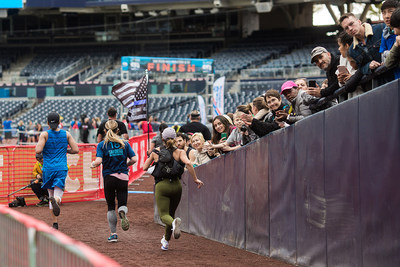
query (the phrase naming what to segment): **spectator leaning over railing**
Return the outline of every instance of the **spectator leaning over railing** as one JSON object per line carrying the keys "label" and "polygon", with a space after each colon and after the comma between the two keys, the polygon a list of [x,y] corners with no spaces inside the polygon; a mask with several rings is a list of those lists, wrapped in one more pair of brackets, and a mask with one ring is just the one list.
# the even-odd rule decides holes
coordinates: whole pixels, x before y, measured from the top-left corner
{"label": "spectator leaning over railing", "polygon": [[[371,25],[367,23],[363,23],[351,13],[346,13],[340,17],[339,22],[341,26],[347,33],[353,37],[353,42],[349,49],[348,55],[355,60],[359,69],[361,70],[362,74],[366,75],[370,74],[381,65],[381,55],[379,51],[384,24],[379,24]],[[380,85],[392,79],[393,79],[393,73],[388,73],[388,72],[379,78],[378,82]]]}
{"label": "spectator leaning over railing", "polygon": [[321,96],[324,97],[331,95],[339,88],[337,77],[335,73],[339,64],[339,57],[334,55],[328,51],[324,47],[318,46],[311,51],[311,63],[316,64],[318,68],[325,71],[328,81],[328,87],[322,90],[319,86],[315,87],[308,87],[307,94],[320,98]]}
{"label": "spectator leaning over railing", "polygon": [[396,36],[396,40],[388,55],[387,56],[385,64],[387,68],[389,68],[400,67],[400,7],[393,12],[393,13],[390,20],[390,24]]}
{"label": "spectator leaning over railing", "polygon": [[241,118],[244,123],[245,124],[250,127],[251,130],[259,137],[265,136],[266,135],[273,131],[277,130],[284,126],[283,124],[279,125],[278,122],[274,121],[271,122],[267,120],[265,121],[261,121],[254,118],[252,114],[249,114],[245,113],[241,115]]}
{"label": "spectator leaning over railing", "polygon": [[276,111],[276,120],[290,124],[292,124],[312,114],[312,110],[310,109],[310,105],[316,103],[319,99],[308,94],[304,91],[299,89],[296,84],[292,81],[288,81],[283,84],[281,88],[281,92],[285,97],[292,105],[289,111],[282,110]]}
{"label": "spectator leaning over railing", "polygon": [[263,97],[259,96],[259,97],[254,98],[252,102],[252,112],[255,118],[262,121],[265,121],[266,116],[269,111],[269,110],[265,102]]}
{"label": "spectator leaning over railing", "polygon": [[[339,84],[340,87],[344,86],[348,81],[357,71],[357,65],[353,59],[348,56],[348,51],[354,39],[344,31],[343,31],[338,34],[337,41],[339,47],[340,57],[340,63],[336,72],[335,72],[338,78]],[[354,97],[363,93],[361,86],[355,86],[351,87],[346,87],[347,96],[343,97],[348,99]],[[359,80],[363,76],[360,69],[357,74]]]}
{"label": "spectator leaning over railing", "polygon": [[[234,127],[232,122],[229,116],[227,115],[219,115],[215,117],[214,117],[212,122],[213,128],[213,132],[211,140],[212,145],[213,144],[217,144],[224,143],[227,139],[235,127]],[[222,155],[224,152],[223,150],[219,150],[219,151]]]}
{"label": "spectator leaning over railing", "polygon": [[226,152],[235,150],[245,145],[254,140],[258,139],[258,136],[248,127],[245,124],[241,118],[241,115],[245,113],[238,111],[234,114],[234,124],[236,127],[229,136],[227,140],[225,142],[218,144],[210,144],[209,146],[205,146],[209,148],[220,149],[221,149]]}
{"label": "spectator leaning over railing", "polygon": [[195,149],[194,154],[195,159],[192,163],[194,167],[201,165],[208,162],[209,161],[217,156],[219,156],[219,153],[216,153],[215,150],[208,146],[206,145],[210,144],[204,138],[202,134],[203,133],[198,132],[194,133],[191,137],[191,144],[194,149]]}
{"label": "spectator leaning over railing", "polygon": [[282,99],[280,94],[277,90],[271,89],[265,93],[264,97],[268,107],[270,111],[267,115],[266,121],[270,123],[274,122],[276,117],[276,112],[279,111],[284,110],[288,112],[290,107],[287,105],[283,104]]}
{"label": "spectator leaning over railing", "polygon": [[[390,50],[393,46],[396,41],[396,35],[393,30],[390,22],[393,13],[400,5],[399,1],[395,0],[387,0],[382,4],[381,9],[382,15],[385,25],[386,25],[383,31],[380,48],[379,52],[382,54],[382,62],[385,63]],[[395,79],[396,79],[400,78],[400,68],[398,67],[393,68],[393,72]]]}

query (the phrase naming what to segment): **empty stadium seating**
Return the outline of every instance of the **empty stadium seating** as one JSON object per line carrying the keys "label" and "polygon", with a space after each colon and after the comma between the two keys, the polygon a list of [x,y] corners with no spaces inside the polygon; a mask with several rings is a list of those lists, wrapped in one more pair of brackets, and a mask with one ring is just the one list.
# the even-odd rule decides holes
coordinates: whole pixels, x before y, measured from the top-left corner
{"label": "empty stadium seating", "polygon": [[2,118],[6,118],[11,117],[17,113],[21,111],[27,106],[29,102],[27,98],[22,98],[18,99],[12,98],[14,99],[4,99],[0,100],[0,117]]}

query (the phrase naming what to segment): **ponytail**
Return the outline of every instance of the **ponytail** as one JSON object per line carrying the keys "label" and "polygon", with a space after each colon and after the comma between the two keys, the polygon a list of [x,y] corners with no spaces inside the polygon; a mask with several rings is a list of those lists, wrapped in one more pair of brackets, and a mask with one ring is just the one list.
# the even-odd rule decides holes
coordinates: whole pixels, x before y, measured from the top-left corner
{"label": "ponytail", "polygon": [[124,142],[118,135],[119,131],[118,127],[118,123],[114,120],[110,120],[106,122],[105,127],[107,131],[104,140],[104,145],[107,145],[108,142],[113,142],[121,144],[121,148],[123,148],[125,147],[125,143]]}
{"label": "ponytail", "polygon": [[164,144],[166,148],[170,150],[174,150],[176,147],[176,143],[175,139],[171,138],[166,139],[168,140],[164,140]]}

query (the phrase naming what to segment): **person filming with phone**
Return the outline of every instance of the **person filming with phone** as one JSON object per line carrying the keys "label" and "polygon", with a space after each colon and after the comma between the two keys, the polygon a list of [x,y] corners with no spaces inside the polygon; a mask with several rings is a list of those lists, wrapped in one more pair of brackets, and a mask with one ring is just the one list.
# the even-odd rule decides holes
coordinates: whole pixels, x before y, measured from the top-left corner
{"label": "person filming with phone", "polygon": [[309,94],[315,97],[321,98],[322,97],[326,97],[333,94],[339,88],[338,79],[335,73],[339,64],[339,57],[332,54],[328,52],[326,48],[320,46],[316,46],[311,52],[311,63],[315,64],[319,68],[325,71],[328,81],[328,87],[322,90],[317,84],[313,87],[314,84],[309,84],[308,93]]}

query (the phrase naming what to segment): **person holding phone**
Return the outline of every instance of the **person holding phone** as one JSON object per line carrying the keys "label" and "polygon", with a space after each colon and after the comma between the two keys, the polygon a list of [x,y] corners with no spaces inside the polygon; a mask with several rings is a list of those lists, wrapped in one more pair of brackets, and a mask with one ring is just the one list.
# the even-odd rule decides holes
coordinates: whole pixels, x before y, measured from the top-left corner
{"label": "person holding phone", "polygon": [[[337,76],[340,87],[344,86],[349,80],[357,71],[357,64],[353,64],[354,60],[348,56],[348,51],[353,41],[353,37],[348,34],[344,31],[343,31],[338,34],[337,41],[340,54],[339,64],[335,73]],[[339,99],[341,103],[344,98],[351,98],[363,93],[362,87],[352,87],[347,89],[346,88],[347,97],[342,98],[341,96]],[[361,77],[363,75],[358,75]]]}
{"label": "person holding phone", "polygon": [[[227,139],[235,127],[232,124],[229,120],[229,119],[225,117],[227,115],[218,115],[212,120],[213,132],[211,140],[212,144],[217,144],[224,143]],[[219,151],[220,153],[224,153],[225,152],[220,149]]]}
{"label": "person holding phone", "polygon": [[288,81],[283,84],[281,88],[281,92],[285,97],[291,104],[289,111],[284,110],[280,110],[276,111],[276,120],[280,122],[285,122],[289,124],[292,124],[312,114],[313,113],[309,106],[314,103],[318,102],[318,98],[312,96],[308,94],[304,91],[299,89],[297,85],[292,81]]}
{"label": "person holding phone", "polygon": [[335,73],[339,64],[339,57],[332,54],[325,48],[320,46],[316,46],[311,52],[311,63],[316,65],[317,67],[326,72],[326,74],[328,81],[328,88],[322,89],[318,86],[313,87],[309,86],[307,93],[318,98],[322,97],[326,97],[333,94],[339,88],[338,79]]}

